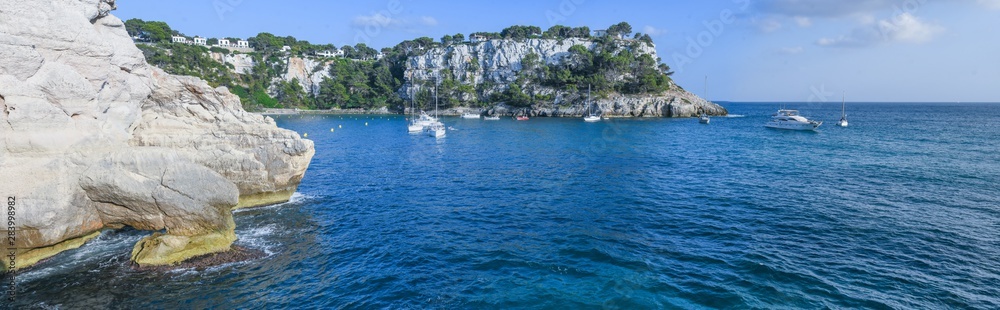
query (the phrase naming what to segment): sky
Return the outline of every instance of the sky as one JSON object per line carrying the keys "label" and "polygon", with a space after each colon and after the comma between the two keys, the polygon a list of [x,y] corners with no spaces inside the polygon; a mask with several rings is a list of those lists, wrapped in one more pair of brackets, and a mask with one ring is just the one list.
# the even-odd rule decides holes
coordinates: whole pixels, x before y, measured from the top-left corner
{"label": "sky", "polygon": [[443,35],[484,31],[497,32],[511,25],[533,25],[546,29],[552,25],[585,26],[599,30],[625,20],[637,31],[650,34],[656,43],[659,57],[675,71],[674,78],[683,88],[714,101],[804,102],[840,101],[843,92],[854,102],[1000,102],[1000,0],[718,0],[696,1],[664,0],[650,1],[541,0],[475,1],[399,0],[345,1],[175,0],[171,1],[119,0],[114,14],[124,20],[135,18],[164,21],[188,36],[249,38],[263,31],[320,44],[353,45],[361,42],[375,48],[390,47],[402,41],[424,36],[440,39]]}

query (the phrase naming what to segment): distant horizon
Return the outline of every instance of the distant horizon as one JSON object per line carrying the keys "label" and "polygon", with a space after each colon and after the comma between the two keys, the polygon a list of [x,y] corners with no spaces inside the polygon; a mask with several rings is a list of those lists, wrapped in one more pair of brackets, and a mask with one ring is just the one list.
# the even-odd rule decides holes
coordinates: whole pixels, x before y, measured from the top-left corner
{"label": "distant horizon", "polygon": [[[1000,104],[1000,102],[948,102],[926,101],[846,101],[847,104],[855,103],[856,104]],[[841,104],[841,101],[810,102],[806,101],[749,101],[727,100],[709,100],[710,102],[717,103],[735,103],[758,104]]]}
{"label": "distant horizon", "polygon": [[[192,1],[182,0],[169,2],[120,1],[114,14],[123,20],[136,19],[164,21],[183,34],[208,37],[251,37],[261,32],[339,46],[363,43],[378,49],[420,37],[439,38],[457,33],[496,32],[513,25],[533,25],[545,29],[557,24],[574,27],[587,26],[595,31],[622,21],[630,23],[635,31],[651,35],[657,46],[658,56],[675,71],[674,81],[689,91],[703,97],[724,97],[733,102],[791,102],[830,101],[844,91],[861,102],[969,102],[1000,103],[1000,89],[994,86],[1000,79],[1000,62],[991,61],[1000,51],[1000,32],[981,31],[1000,28],[1000,0],[963,0],[944,3],[921,0],[849,0],[836,2],[816,0],[733,0],[714,3],[659,2],[641,1],[608,3],[580,0],[525,1],[517,0],[501,3],[453,3],[433,0],[416,6],[409,0],[351,4],[302,0],[291,3],[259,3],[237,0]],[[705,94],[704,79],[709,78],[709,92]]]}

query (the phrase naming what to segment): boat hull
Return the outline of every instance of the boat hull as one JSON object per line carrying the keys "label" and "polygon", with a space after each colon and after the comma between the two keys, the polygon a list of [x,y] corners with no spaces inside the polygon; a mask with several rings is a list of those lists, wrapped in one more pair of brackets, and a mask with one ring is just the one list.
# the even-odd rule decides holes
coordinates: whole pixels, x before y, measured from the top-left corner
{"label": "boat hull", "polygon": [[821,122],[811,123],[785,122],[770,122],[765,125],[765,127],[775,129],[785,130],[802,131],[814,131],[818,129],[822,123]]}

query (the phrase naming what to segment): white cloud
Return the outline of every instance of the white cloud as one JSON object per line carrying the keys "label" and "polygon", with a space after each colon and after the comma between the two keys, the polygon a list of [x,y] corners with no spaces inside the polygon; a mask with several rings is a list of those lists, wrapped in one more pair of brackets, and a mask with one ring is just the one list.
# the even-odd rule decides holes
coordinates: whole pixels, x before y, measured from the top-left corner
{"label": "white cloud", "polygon": [[384,13],[374,13],[371,15],[365,15],[357,16],[352,20],[352,24],[356,27],[369,27],[394,28],[411,28],[416,25],[425,26],[435,26],[439,23],[436,18],[429,16],[422,16],[415,20],[407,18],[401,18],[383,14]]}
{"label": "white cloud", "polygon": [[797,25],[801,27],[809,27],[812,25],[812,21],[810,18],[801,16],[795,16],[794,19]]}
{"label": "white cloud", "polygon": [[433,17],[427,16],[423,16],[420,18],[420,22],[422,25],[429,26],[434,26],[438,25],[438,21]]}
{"label": "white cloud", "polygon": [[979,4],[991,9],[1000,9],[1000,0],[977,0],[978,4]]}
{"label": "white cloud", "polygon": [[817,41],[817,45],[831,47],[863,47],[886,43],[900,42],[905,43],[922,43],[930,41],[938,34],[944,31],[944,28],[935,24],[925,23],[909,13],[903,13],[890,20],[880,20],[872,25],[862,26],[855,29],[848,35],[844,35],[834,38],[823,38]]}
{"label": "white cloud", "polygon": [[760,31],[767,33],[773,32],[778,30],[782,28],[782,24],[778,20],[774,18],[766,18],[761,20],[755,20],[754,23]]}
{"label": "white cloud", "polygon": [[393,25],[400,25],[402,20],[394,19],[380,13],[375,13],[371,15],[366,15],[358,16],[353,19],[353,23],[355,26],[362,27],[370,26],[379,27],[385,27]]}
{"label": "white cloud", "polygon": [[664,35],[668,33],[668,30],[664,29],[659,29],[655,27],[648,25],[644,27],[642,32],[651,36],[660,36]]}
{"label": "white cloud", "polygon": [[804,52],[804,48],[800,46],[795,46],[797,47],[785,47],[778,50],[778,53],[788,55],[800,54],[800,53]]}

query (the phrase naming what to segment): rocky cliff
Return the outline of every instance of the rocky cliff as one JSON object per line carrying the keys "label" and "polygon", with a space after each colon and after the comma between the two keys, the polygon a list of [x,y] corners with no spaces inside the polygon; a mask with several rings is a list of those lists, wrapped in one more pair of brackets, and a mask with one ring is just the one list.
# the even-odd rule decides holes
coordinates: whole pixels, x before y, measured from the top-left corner
{"label": "rocky cliff", "polygon": [[[307,93],[314,96],[319,94],[320,84],[324,79],[330,77],[330,68],[332,60],[312,57],[285,57],[287,71],[278,79],[288,82],[297,81]],[[276,93],[273,90],[269,92],[273,95]]]}
{"label": "rocky cliff", "polygon": [[210,51],[209,56],[214,60],[224,64],[231,65],[233,73],[242,74],[247,74],[251,72],[254,65],[254,62],[251,56],[246,54],[224,54]]}
{"label": "rocky cliff", "polygon": [[2,227],[16,232],[17,268],[24,267],[95,237],[103,229],[127,226],[158,232],[137,243],[131,258],[140,265],[173,264],[195,256],[228,250],[235,239],[231,209],[287,201],[298,185],[314,153],[312,141],[301,139],[296,133],[278,128],[272,120],[243,111],[238,98],[223,88],[211,88],[203,81],[187,77],[171,76],[147,64],[127,34],[122,21],[108,13],[115,9],[115,0],[31,1],[0,0],[0,172],[0,195],[16,197],[16,213]]}
{"label": "rocky cliff", "polygon": [[[412,98],[423,88],[444,76],[452,77],[461,84],[473,86],[479,92],[462,94],[462,100],[470,100],[472,96],[487,97],[491,94],[501,92],[518,81],[524,66],[523,61],[529,54],[537,55],[541,65],[553,66],[572,61],[570,49],[576,44],[592,51],[598,48],[598,43],[593,40],[577,38],[564,39],[492,40],[471,44],[461,44],[432,49],[421,55],[408,58],[406,65],[406,83],[400,90],[400,96],[406,99]],[[606,116],[613,117],[690,117],[705,113],[711,115],[726,115],[727,111],[719,105],[707,101],[671,83],[670,90],[660,93],[637,95],[611,94],[602,98],[594,98],[594,106]],[[549,103],[533,105],[529,108],[514,109],[502,104],[490,104],[485,114],[501,114],[522,113],[545,116],[580,116],[587,110],[586,97],[579,92],[568,92],[535,84],[522,87],[534,95],[549,96],[553,98]],[[613,43],[618,51],[626,50],[635,55],[650,55],[652,59],[658,59],[654,45],[633,41],[619,40]],[[622,79],[625,75],[618,75],[609,79]],[[450,112],[457,112],[465,109],[455,109]]]}

